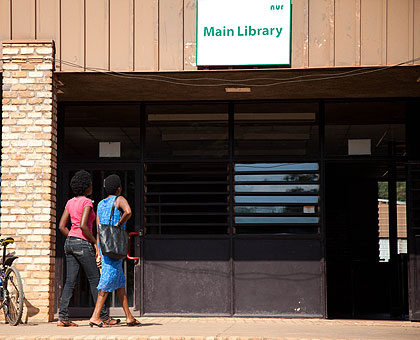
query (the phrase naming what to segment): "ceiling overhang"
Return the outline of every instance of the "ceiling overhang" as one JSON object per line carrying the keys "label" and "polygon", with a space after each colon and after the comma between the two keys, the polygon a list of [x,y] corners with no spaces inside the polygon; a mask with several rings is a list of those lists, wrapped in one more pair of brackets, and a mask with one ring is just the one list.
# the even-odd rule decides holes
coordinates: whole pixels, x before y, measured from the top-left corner
{"label": "ceiling overhang", "polygon": [[[90,72],[56,72],[59,88],[58,100],[67,102],[84,101],[155,101],[250,100],[265,100],[280,99],[291,100],[310,99],[359,98],[401,98],[420,97],[420,83],[416,81],[420,75],[420,65],[385,68],[373,68],[293,69],[224,70],[214,70],[159,72],[94,73]],[[225,88],[232,89],[245,88],[250,90],[242,91],[232,91]]]}

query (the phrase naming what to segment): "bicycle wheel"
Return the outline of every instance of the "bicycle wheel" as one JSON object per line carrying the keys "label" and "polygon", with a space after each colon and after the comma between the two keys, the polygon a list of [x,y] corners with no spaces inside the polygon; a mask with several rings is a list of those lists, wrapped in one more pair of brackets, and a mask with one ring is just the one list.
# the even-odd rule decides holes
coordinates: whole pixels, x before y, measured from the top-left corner
{"label": "bicycle wheel", "polygon": [[23,309],[23,305],[24,295],[22,281],[19,272],[13,265],[7,269],[3,284],[4,286],[4,303],[3,307],[5,315],[6,320],[9,324],[14,326],[20,323],[22,317]]}

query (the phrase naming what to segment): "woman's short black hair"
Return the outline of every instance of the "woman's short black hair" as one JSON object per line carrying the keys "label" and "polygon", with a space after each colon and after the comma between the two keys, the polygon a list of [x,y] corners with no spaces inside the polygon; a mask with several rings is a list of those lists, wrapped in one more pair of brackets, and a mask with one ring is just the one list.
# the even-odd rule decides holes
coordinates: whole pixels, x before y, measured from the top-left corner
{"label": "woman's short black hair", "polygon": [[121,181],[119,176],[115,174],[113,174],[104,179],[104,190],[107,195],[112,195],[116,194],[117,190],[121,185]]}
{"label": "woman's short black hair", "polygon": [[81,170],[77,172],[76,172],[72,178],[70,182],[70,186],[75,195],[78,196],[84,195],[86,191],[90,186],[92,183],[91,175],[86,171],[85,170]]}

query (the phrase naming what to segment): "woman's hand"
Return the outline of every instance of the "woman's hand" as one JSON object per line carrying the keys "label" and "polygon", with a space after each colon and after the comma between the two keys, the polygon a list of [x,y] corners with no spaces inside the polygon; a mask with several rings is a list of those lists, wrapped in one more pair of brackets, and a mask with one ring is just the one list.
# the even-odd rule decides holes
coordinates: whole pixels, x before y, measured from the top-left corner
{"label": "woman's hand", "polygon": [[99,252],[97,250],[96,255],[96,263],[98,268],[101,269],[101,256]]}

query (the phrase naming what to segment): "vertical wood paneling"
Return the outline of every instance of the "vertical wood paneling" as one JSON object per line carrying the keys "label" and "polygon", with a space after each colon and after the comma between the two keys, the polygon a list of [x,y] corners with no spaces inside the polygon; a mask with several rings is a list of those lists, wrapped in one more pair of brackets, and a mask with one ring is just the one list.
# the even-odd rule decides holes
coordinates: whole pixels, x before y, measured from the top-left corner
{"label": "vertical wood paneling", "polygon": [[35,0],[21,0],[17,1],[12,1],[12,39],[36,39],[35,24]]}
{"label": "vertical wood paneling", "polygon": [[409,4],[409,0],[388,0],[388,10],[387,33],[387,64],[392,65],[411,59],[409,55]]}
{"label": "vertical wood paneling", "polygon": [[[173,70],[196,70],[196,0],[0,0],[0,40],[11,39],[53,39],[56,44],[56,58],[82,65],[82,68],[63,65],[61,70],[82,71],[84,67],[129,71],[134,69],[140,71]],[[292,68],[364,65],[379,65],[400,63],[420,56],[420,0],[294,0],[292,11]]]}
{"label": "vertical wood paneling", "polygon": [[382,59],[382,49],[386,47],[383,45],[384,38],[383,35],[383,27],[384,19],[383,15],[384,9],[384,4],[383,0],[361,0],[361,65],[381,65],[386,62]]}
{"label": "vertical wood paneling", "polygon": [[196,70],[196,27],[197,23],[196,18],[196,0],[184,0],[184,63],[184,70]]}
{"label": "vertical wood paneling", "polygon": [[56,56],[55,54],[56,62],[56,69],[60,70],[61,66],[60,61],[61,50],[60,52],[60,14],[59,1],[55,0],[36,0],[36,25],[37,39],[46,40],[54,40],[55,44]]}
{"label": "vertical wood paneling", "polygon": [[134,64],[135,70],[158,70],[158,12],[159,4],[158,0],[135,0],[135,59]]}
{"label": "vertical wood paneling", "polygon": [[381,46],[382,56],[382,64],[386,65],[387,63],[387,23],[388,7],[387,0],[382,0],[383,17],[382,24],[382,42]]}
{"label": "vertical wood paneling", "polygon": [[360,52],[360,5],[360,0],[336,0],[335,3],[335,66],[351,66],[358,65]]}
{"label": "vertical wood paneling", "polygon": [[5,40],[10,40],[11,38],[11,31],[10,26],[11,28],[10,5],[10,0],[0,0],[0,41]]}
{"label": "vertical wood paneling", "polygon": [[309,59],[308,61],[309,43],[309,32],[308,27],[309,23],[309,19],[308,15],[309,11],[309,0],[301,0],[299,1],[294,1],[292,4],[292,64],[291,66],[294,68],[304,68],[308,67]]}
{"label": "vertical wood paneling", "polygon": [[1,71],[2,63],[1,59],[2,57],[2,45],[1,41],[6,40],[10,40],[11,38],[11,25],[10,18],[11,20],[10,9],[10,0],[0,0],[0,69]]}
{"label": "vertical wood paneling", "polygon": [[84,0],[61,0],[61,55],[63,60],[82,66],[80,68],[62,64],[62,70],[67,71],[83,71],[85,63],[84,50],[84,39],[85,35],[84,28]]}
{"label": "vertical wood paneling", "polygon": [[183,68],[183,0],[165,0],[164,5],[160,3],[159,10],[159,66],[160,70],[182,70]]}
{"label": "vertical wood paneling", "polygon": [[109,70],[109,4],[108,0],[90,0],[86,2],[86,67],[89,68],[102,69]]}
{"label": "vertical wood paneling", "polygon": [[133,0],[110,0],[110,68],[113,70],[129,71],[133,70],[133,62],[134,58],[133,51],[133,39],[134,29],[133,25],[134,19]]}
{"label": "vertical wood paneling", "polygon": [[309,2],[309,66],[311,67],[334,66],[334,0],[318,0]]}
{"label": "vertical wood paneling", "polygon": [[[414,13],[413,18],[413,52],[414,58],[416,58],[420,57],[420,0],[414,0],[414,4],[413,9]],[[415,62],[415,64],[420,65],[420,60]]]}
{"label": "vertical wood paneling", "polygon": [[[408,26],[409,34],[408,38],[409,48],[409,59],[414,59],[414,39],[413,41],[414,33],[414,0],[409,0],[409,8],[408,13],[409,17]],[[408,64],[413,65],[413,61]]]}
{"label": "vertical wood paneling", "polygon": [[361,0],[356,0],[355,4],[356,16],[355,33],[356,39],[355,43],[356,43],[355,49],[356,48],[355,52],[356,62],[355,64],[359,66],[361,65]]}

